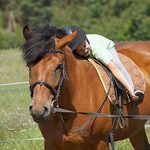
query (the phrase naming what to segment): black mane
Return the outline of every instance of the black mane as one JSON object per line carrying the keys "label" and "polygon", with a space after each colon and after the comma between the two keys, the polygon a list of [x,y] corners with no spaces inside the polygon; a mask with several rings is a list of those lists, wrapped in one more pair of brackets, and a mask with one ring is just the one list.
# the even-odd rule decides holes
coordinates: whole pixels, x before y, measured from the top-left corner
{"label": "black mane", "polygon": [[62,29],[58,29],[54,26],[48,24],[48,25],[43,26],[34,28],[31,29],[31,31],[29,39],[27,39],[25,43],[22,47],[22,54],[24,59],[27,64],[36,64],[45,54],[46,53],[51,49],[55,47],[54,39],[52,37],[62,38],[65,34]]}

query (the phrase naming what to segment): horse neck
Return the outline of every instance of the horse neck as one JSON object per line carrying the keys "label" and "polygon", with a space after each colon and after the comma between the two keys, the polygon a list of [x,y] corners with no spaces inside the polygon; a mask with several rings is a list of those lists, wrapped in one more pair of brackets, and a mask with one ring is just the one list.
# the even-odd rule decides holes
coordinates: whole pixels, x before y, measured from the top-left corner
{"label": "horse neck", "polygon": [[[73,107],[84,110],[84,106],[86,110],[86,108],[83,104],[88,105],[90,104],[91,109],[95,109],[99,104],[98,100],[102,98],[99,97],[100,94],[99,93],[103,90],[102,85],[96,72],[94,67],[93,66],[89,61],[85,60],[80,60],[75,58],[71,51],[66,49],[65,52],[65,68],[68,79],[65,80],[64,83],[60,102],[62,107],[73,109]],[[92,92],[93,90],[94,87],[94,92]],[[102,93],[101,96],[103,95]],[[92,77],[92,81],[91,79]],[[95,87],[96,85],[96,89]],[[81,103],[82,101],[82,105]]]}
{"label": "horse neck", "polygon": [[69,48],[67,46],[62,50],[64,50],[65,60],[65,67],[66,79],[64,81],[61,93],[60,102],[59,100],[60,104],[61,105],[66,106],[68,109],[68,105],[71,105],[72,94],[76,92],[76,86],[75,82],[77,82],[78,78],[77,79],[78,73],[77,73],[78,71],[76,70],[80,70],[80,66],[78,66],[78,62]]}
{"label": "horse neck", "polygon": [[66,84],[67,83],[69,87],[69,88],[76,85],[74,85],[75,83],[75,81],[79,80],[79,76],[77,75],[79,75],[79,71],[82,71],[82,67],[79,62],[79,60],[77,60],[69,48],[66,48],[65,51],[65,69],[67,76]]}

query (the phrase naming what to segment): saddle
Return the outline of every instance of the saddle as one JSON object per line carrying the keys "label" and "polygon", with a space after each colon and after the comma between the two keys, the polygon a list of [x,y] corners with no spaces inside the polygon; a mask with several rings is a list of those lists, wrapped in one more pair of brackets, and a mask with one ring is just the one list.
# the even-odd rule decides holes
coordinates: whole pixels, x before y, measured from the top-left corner
{"label": "saddle", "polygon": [[[119,104],[120,103],[119,98],[121,95],[122,103],[123,105],[127,104],[132,103],[129,96],[126,91],[126,90],[122,84],[116,79],[106,66],[101,63],[96,59],[95,58],[91,59],[92,58],[88,59],[93,65],[95,68],[99,76],[104,87],[106,94],[108,90],[109,90],[108,98],[113,105]],[[122,63],[125,67],[129,74],[136,88],[144,92],[146,88],[146,83],[143,75],[139,68],[131,59],[126,56],[122,54],[118,53],[120,59]],[[110,83],[112,83],[112,85],[109,89]]]}

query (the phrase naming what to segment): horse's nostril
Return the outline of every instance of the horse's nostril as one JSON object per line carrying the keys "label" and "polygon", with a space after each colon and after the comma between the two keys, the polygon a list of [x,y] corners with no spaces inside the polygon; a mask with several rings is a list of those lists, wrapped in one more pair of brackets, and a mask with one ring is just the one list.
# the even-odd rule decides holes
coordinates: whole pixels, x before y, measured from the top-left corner
{"label": "horse's nostril", "polygon": [[49,113],[49,111],[48,107],[44,106],[44,112],[43,117],[45,117],[43,118],[48,117]]}
{"label": "horse's nostril", "polygon": [[33,111],[33,106],[31,106],[33,105],[29,106],[29,112],[32,116],[33,112],[32,109]]}
{"label": "horse's nostril", "polygon": [[48,109],[45,105],[44,108],[46,113],[48,110]]}
{"label": "horse's nostril", "polygon": [[31,111],[33,107],[34,106],[29,106],[29,110]]}

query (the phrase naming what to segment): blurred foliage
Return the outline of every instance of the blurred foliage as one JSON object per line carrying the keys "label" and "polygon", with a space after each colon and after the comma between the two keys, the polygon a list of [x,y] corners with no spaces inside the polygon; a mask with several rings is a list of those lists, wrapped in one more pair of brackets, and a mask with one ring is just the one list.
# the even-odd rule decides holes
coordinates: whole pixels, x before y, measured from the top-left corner
{"label": "blurred foliage", "polygon": [[22,45],[23,41],[22,31],[21,27],[16,27],[16,28],[15,32],[11,32],[13,33],[6,31],[8,30],[4,30],[0,29],[0,49],[4,49],[13,48],[20,47]]}
{"label": "blurred foliage", "polygon": [[[35,26],[50,23],[59,27],[63,27],[67,25],[76,25],[80,26],[88,33],[97,33],[105,36],[115,41],[122,41],[145,40],[150,40],[150,0],[135,0],[137,1],[129,0],[72,0],[56,0],[58,1],[50,0],[28,0],[24,1],[20,0],[0,0],[0,48],[12,47],[19,46],[23,43],[22,32],[21,30],[19,32],[21,32],[19,36],[15,30],[18,30],[18,28],[22,29],[24,25]],[[15,21],[18,27],[8,35],[7,31],[7,27],[8,17],[10,11],[12,11],[15,17]]]}

